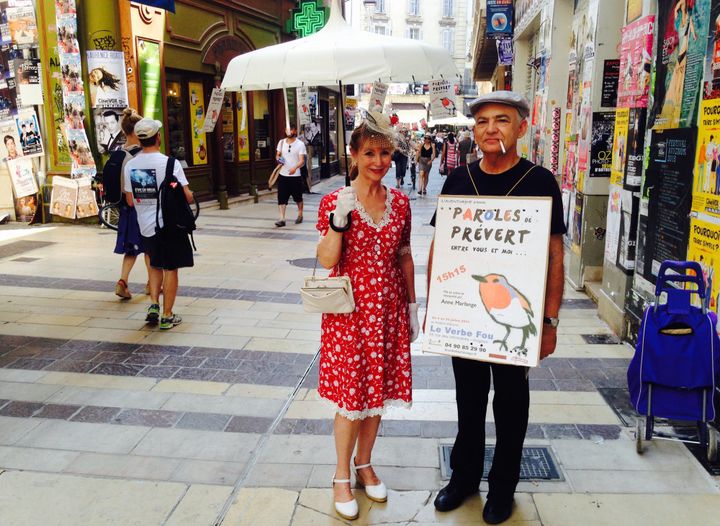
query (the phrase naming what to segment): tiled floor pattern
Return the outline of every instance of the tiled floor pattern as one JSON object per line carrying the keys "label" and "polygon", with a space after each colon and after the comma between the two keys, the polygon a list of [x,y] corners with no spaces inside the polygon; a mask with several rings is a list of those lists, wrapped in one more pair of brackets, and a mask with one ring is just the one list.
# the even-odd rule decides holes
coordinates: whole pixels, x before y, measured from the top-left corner
{"label": "tiled floor pattern", "polygon": [[[0,499],[14,499],[10,515],[2,511],[7,524],[118,524],[213,524],[237,484],[238,488],[223,524],[340,524],[332,512],[328,488],[333,469],[332,413],[317,397],[314,361],[319,339],[319,318],[303,313],[296,290],[308,269],[288,264],[289,259],[310,259],[317,236],[312,218],[320,195],[307,197],[308,221],[282,230],[272,228],[276,209],[272,201],[225,211],[212,210],[201,215],[195,268],[182,272],[177,309],[186,321],[166,334],[144,326],[144,271],[139,264],[132,274],[133,300],[120,303],[111,293],[120,259],[111,254],[114,237],[108,232],[87,226],[0,231]],[[597,390],[623,388],[631,349],[611,339],[586,296],[567,290],[557,352],[531,373],[532,411],[526,444],[550,446],[559,463],[561,482],[521,483],[512,524],[577,525],[557,510],[583,515],[583,524],[604,524],[620,509],[637,524],[667,524],[674,511],[692,505],[703,511],[718,497],[718,481],[707,476],[680,444],[653,442],[642,457],[635,455],[632,435]],[[454,514],[438,514],[432,507],[433,494],[440,486],[439,445],[451,443],[456,430],[452,370],[446,357],[422,355],[417,344],[413,347],[414,408],[410,411],[393,410],[384,418],[373,461],[392,492],[388,505],[370,504],[359,491],[362,517],[356,524],[478,524],[483,497],[475,497]],[[427,225],[435,200],[412,195],[417,282],[421,284],[432,229]],[[487,426],[491,441],[495,430],[491,410]],[[430,184],[437,191],[441,178]]]}

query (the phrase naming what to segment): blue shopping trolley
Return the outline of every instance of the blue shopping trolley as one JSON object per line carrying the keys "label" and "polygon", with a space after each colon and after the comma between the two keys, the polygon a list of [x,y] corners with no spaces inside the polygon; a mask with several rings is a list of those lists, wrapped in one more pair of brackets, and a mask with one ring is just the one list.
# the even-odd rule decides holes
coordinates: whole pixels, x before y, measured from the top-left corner
{"label": "blue shopping trolley", "polygon": [[[708,460],[713,461],[717,458],[718,432],[707,424],[715,418],[713,397],[720,369],[720,340],[716,331],[717,317],[702,307],[692,306],[692,299],[697,294],[704,306],[705,284],[700,265],[696,262],[665,261],[660,265],[655,292],[655,302],[646,309],[640,328],[635,352],[628,369],[628,385],[631,401],[637,412],[646,418],[638,418],[636,426],[636,448],[638,453],[643,453],[643,439],[661,438],[698,444],[707,449]],[[698,440],[691,440],[653,430],[655,417],[697,422]],[[697,285],[694,290],[677,288],[670,283],[691,283]],[[659,303],[663,294],[667,297],[664,303]],[[690,269],[695,275],[685,274]]]}

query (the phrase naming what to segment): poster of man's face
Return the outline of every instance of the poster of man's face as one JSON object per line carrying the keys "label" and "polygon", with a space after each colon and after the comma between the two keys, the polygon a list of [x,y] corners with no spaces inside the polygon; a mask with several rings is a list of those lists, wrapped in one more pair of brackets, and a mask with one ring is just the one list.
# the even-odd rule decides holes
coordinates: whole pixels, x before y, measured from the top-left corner
{"label": "poster of man's face", "polygon": [[13,120],[0,122],[0,159],[16,159],[23,156],[23,153],[15,121]]}
{"label": "poster of man's face", "polygon": [[43,147],[36,114],[34,112],[27,114],[20,114],[16,119],[16,126],[20,142],[24,156],[42,155],[43,151]]}
{"label": "poster of man's face", "polygon": [[120,123],[121,109],[109,109],[97,108],[93,110],[95,127],[95,132],[99,151],[104,154],[122,148],[126,140],[125,136],[121,129]]}

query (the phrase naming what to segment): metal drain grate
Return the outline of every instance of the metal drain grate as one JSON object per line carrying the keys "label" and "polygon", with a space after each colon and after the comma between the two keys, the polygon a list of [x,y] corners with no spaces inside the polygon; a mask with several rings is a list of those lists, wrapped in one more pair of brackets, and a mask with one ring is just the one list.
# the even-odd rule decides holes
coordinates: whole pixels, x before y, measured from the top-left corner
{"label": "metal drain grate", "polygon": [[621,342],[615,335],[611,334],[581,334],[580,336],[584,339],[587,344],[620,344]]}
{"label": "metal drain grate", "polygon": [[[522,455],[521,465],[520,480],[563,480],[556,467],[556,463],[548,447],[524,447]],[[440,444],[440,454],[441,476],[442,480],[449,480],[452,473],[450,466],[450,456],[453,445],[447,444]],[[487,480],[487,475],[490,470],[495,448],[494,446],[486,446],[485,452],[483,476],[483,480]]]}

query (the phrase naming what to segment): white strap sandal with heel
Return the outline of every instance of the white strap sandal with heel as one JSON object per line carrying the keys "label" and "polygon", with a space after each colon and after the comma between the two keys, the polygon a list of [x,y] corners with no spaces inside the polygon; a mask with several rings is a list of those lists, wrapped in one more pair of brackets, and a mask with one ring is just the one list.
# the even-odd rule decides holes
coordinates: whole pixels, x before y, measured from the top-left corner
{"label": "white strap sandal with heel", "polygon": [[366,464],[360,465],[355,465],[356,479],[356,483],[357,487],[364,488],[366,495],[371,500],[380,503],[386,502],[388,497],[386,485],[382,481],[376,485],[366,485],[362,483],[357,471],[360,469],[371,467],[370,463]]}
{"label": "white strap sandal with heel", "polygon": [[[342,518],[346,520],[354,520],[358,518],[359,512],[357,500],[353,498],[350,502],[340,502],[334,501],[335,512]],[[351,484],[351,479],[335,479],[333,476],[332,482],[333,486],[336,484]]]}

